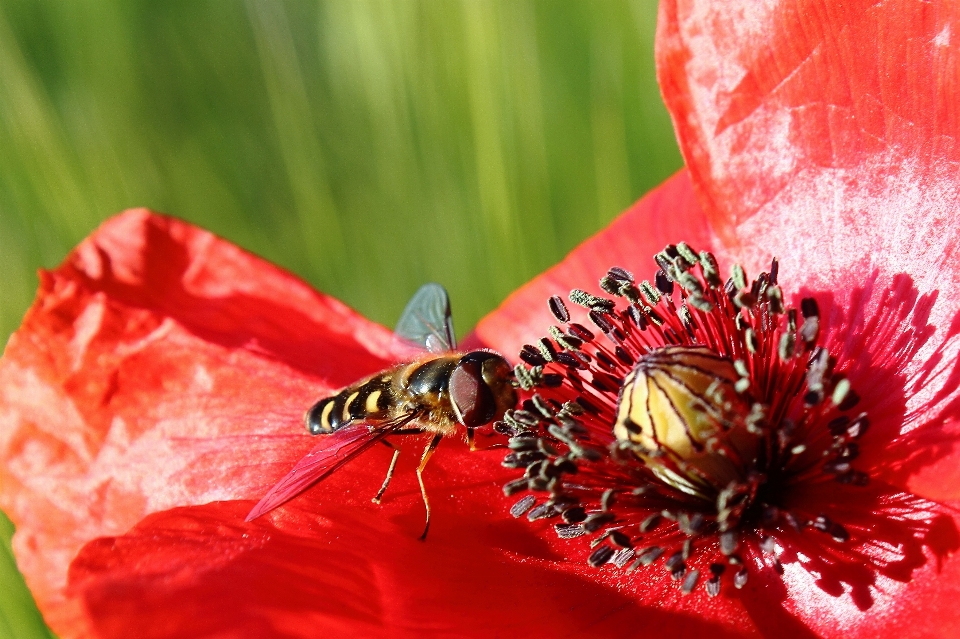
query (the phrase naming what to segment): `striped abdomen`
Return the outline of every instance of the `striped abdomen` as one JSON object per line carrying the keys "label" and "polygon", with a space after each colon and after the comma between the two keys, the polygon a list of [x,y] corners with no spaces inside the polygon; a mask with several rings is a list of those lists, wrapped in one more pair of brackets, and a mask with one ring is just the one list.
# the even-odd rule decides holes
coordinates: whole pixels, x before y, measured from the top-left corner
{"label": "striped abdomen", "polygon": [[335,395],[318,401],[305,415],[306,426],[311,434],[316,435],[331,433],[357,420],[364,419],[383,419],[387,417],[394,402],[391,380],[396,369],[384,372],[359,384],[347,388]]}
{"label": "striped abdomen", "polygon": [[383,372],[360,383],[347,388],[333,396],[319,401],[307,413],[305,418],[308,429],[314,435],[331,433],[356,421],[366,421],[377,422],[408,414],[429,412],[434,419],[454,419],[450,406],[448,392],[450,377],[458,362],[459,355],[450,355],[404,365]]}

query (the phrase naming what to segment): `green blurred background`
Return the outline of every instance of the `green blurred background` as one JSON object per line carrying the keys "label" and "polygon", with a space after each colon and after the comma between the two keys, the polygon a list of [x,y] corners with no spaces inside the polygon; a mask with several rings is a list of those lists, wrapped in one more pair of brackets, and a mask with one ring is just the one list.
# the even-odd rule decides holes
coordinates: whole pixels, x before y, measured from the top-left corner
{"label": "green blurred background", "polygon": [[[391,326],[411,293],[424,281],[437,280],[449,288],[459,332],[464,333],[515,288],[549,266],[682,165],[671,126],[656,87],[653,57],[656,6],[654,0],[537,2],[344,1],[322,2],[26,2],[3,0],[0,15],[0,344],[18,325],[36,290],[36,269],[55,267],[72,247],[109,215],[128,207],[145,206],[185,218],[287,268],[378,322]],[[49,637],[8,553],[11,524],[0,517],[0,637]]]}

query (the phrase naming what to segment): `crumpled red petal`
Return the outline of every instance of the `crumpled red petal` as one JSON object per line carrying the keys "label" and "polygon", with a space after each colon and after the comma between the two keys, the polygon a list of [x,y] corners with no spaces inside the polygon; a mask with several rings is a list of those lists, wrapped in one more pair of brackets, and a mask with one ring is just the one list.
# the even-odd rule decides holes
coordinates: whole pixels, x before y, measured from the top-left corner
{"label": "crumpled red petal", "polygon": [[190,224],[138,210],[112,219],[79,246],[55,272],[43,273],[37,298],[22,326],[8,343],[0,368],[0,503],[18,528],[13,542],[21,569],[50,625],[64,637],[80,636],[86,614],[75,599],[65,599],[66,566],[83,544],[98,537],[123,533],[151,512],[218,500],[256,498],[311,445],[299,427],[303,408],[322,394],[385,367],[391,333],[367,321],[331,298],[318,294],[295,277]]}

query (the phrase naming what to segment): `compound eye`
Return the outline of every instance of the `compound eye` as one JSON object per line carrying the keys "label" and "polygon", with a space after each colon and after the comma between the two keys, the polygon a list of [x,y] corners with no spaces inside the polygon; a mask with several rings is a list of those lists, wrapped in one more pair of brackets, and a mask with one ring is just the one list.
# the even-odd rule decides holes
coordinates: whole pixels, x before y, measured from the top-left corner
{"label": "compound eye", "polygon": [[461,423],[470,428],[480,426],[490,422],[496,414],[497,404],[493,393],[484,381],[482,371],[482,362],[464,357],[458,364],[451,375],[449,385],[450,399]]}

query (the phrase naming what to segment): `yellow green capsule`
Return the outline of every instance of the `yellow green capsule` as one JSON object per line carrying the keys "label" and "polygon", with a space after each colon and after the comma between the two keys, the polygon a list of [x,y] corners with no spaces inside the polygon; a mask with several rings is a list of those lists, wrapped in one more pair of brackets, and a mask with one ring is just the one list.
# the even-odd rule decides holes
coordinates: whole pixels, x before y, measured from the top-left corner
{"label": "yellow green capsule", "polygon": [[653,351],[644,356],[625,379],[618,403],[618,413],[613,433],[619,441],[631,443],[637,456],[666,483],[691,494],[706,496],[735,479],[742,479],[741,460],[752,458],[757,438],[746,431],[744,419],[750,412],[750,403],[736,388],[742,377],[732,361],[705,347],[695,346],[667,346]]}

